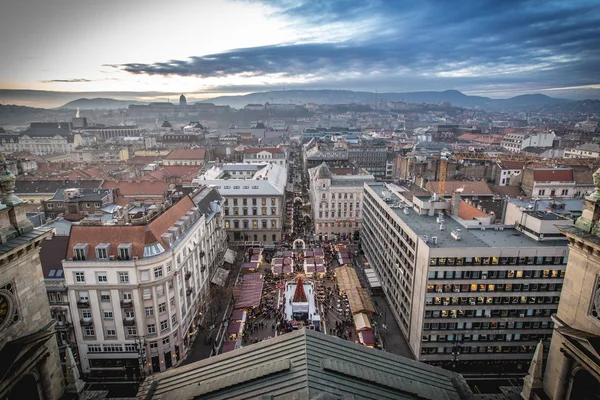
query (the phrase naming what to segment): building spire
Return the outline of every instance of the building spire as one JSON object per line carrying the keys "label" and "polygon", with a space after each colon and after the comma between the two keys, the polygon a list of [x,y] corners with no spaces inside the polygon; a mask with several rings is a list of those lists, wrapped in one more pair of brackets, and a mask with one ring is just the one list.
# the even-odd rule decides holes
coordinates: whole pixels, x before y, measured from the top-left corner
{"label": "building spire", "polygon": [[524,400],[530,400],[534,399],[534,389],[541,389],[543,386],[542,378],[543,358],[543,345],[541,339],[540,342],[537,344],[529,370],[528,375],[524,378],[524,382],[523,387],[521,394],[521,398]]}
{"label": "building spire", "polygon": [[293,304],[294,303],[304,303],[308,302],[308,301],[303,285],[302,280],[302,276],[300,275],[299,274],[298,278],[294,295],[292,299]]}

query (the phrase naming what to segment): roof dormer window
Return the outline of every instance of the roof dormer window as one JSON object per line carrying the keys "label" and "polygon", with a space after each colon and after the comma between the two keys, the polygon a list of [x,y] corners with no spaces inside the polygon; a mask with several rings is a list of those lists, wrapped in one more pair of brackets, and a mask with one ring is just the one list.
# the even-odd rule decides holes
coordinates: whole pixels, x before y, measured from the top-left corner
{"label": "roof dormer window", "polygon": [[96,249],[96,259],[107,260],[109,257],[110,243],[101,243],[96,246],[95,251]]}
{"label": "roof dormer window", "polygon": [[130,260],[132,256],[132,243],[123,243],[118,246],[118,258],[121,260]]}
{"label": "roof dormer window", "polygon": [[74,260],[79,260],[79,261],[87,259],[88,245],[87,243],[79,243],[74,246],[73,250],[74,252],[73,256]]}

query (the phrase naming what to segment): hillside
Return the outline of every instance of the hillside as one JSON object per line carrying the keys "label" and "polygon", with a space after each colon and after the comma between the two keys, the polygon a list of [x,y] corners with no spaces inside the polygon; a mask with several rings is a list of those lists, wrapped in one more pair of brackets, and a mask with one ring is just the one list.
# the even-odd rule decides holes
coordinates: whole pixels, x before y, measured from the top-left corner
{"label": "hillside", "polygon": [[361,92],[345,90],[290,90],[288,91],[277,91],[261,92],[238,96],[221,96],[205,101],[221,105],[229,105],[236,108],[241,108],[250,103],[286,103],[303,104],[307,103],[328,104],[346,104],[353,103],[374,104],[376,98],[380,101],[402,101],[410,103],[433,103],[448,102],[457,107],[492,109],[506,109],[517,108],[540,107],[545,105],[566,103],[571,100],[553,98],[545,95],[537,94],[517,96],[509,99],[493,99],[481,96],[470,96],[456,90],[395,93],[385,93]]}
{"label": "hillside", "polygon": [[575,114],[596,114],[600,115],[600,100],[595,100],[587,99],[589,100],[576,101],[562,104],[558,104],[548,105],[541,108],[541,111],[548,112],[556,113]]}
{"label": "hillside", "polygon": [[129,105],[134,104],[138,105],[147,103],[140,102],[132,100],[117,100],[109,98],[94,98],[90,99],[86,98],[81,98],[69,102],[58,108],[61,109],[84,109],[88,110],[97,109],[115,109],[128,108]]}

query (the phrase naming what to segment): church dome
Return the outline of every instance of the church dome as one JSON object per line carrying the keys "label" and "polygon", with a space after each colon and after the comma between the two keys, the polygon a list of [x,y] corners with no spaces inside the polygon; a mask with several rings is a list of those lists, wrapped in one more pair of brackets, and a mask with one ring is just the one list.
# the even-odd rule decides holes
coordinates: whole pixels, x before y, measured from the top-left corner
{"label": "church dome", "polygon": [[181,94],[180,99],[179,98],[180,105],[186,105],[187,103],[186,97],[183,95],[185,94]]}

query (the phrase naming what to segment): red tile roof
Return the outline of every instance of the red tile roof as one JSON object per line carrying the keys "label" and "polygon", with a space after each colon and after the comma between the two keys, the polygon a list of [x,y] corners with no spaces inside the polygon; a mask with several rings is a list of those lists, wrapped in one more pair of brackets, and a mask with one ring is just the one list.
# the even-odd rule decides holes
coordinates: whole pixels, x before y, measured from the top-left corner
{"label": "red tile roof", "polygon": [[523,169],[523,168],[526,164],[525,162],[517,161],[500,161],[498,164],[500,165],[502,169],[507,169],[512,170]]}
{"label": "red tile roof", "polygon": [[[456,189],[463,188],[463,195],[491,195],[493,194],[489,186],[486,182],[482,181],[446,181],[445,190],[445,195],[450,196]],[[438,187],[439,182],[435,181],[431,181],[427,183],[426,188],[428,190],[432,193],[437,193]]]}
{"label": "red tile roof", "polygon": [[560,181],[561,182],[572,182],[574,181],[572,169],[563,169],[554,168],[550,169],[535,169],[533,172],[534,181],[539,182],[548,182],[546,181],[556,182]]}
{"label": "red tile roof", "polygon": [[476,218],[480,218],[487,217],[487,214],[479,210],[475,207],[470,205],[464,201],[461,201],[459,205],[458,216],[465,220],[472,220]]}
{"label": "red tile roof", "polygon": [[106,189],[110,188],[114,189],[118,188],[121,194],[126,197],[136,197],[153,196],[164,195],[168,188],[168,184],[164,182],[136,182],[114,181],[105,181],[101,187]]}
{"label": "red tile roof", "polygon": [[88,243],[88,249],[87,260],[96,260],[95,247],[101,243],[110,243],[109,255],[117,257],[118,252],[118,245],[126,243],[132,243],[132,256],[140,258],[144,257],[144,246],[147,244],[160,243],[166,250],[169,246],[162,240],[161,234],[168,232],[168,228],[172,227],[185,213],[195,206],[193,202],[189,196],[185,196],[181,200],[151,222],[147,225],[92,226],[80,225],[74,225],[72,228],[68,248],[67,257],[73,257],[73,247],[79,243]]}
{"label": "red tile roof", "polygon": [[204,160],[206,155],[205,149],[179,149],[177,150],[173,150],[163,159],[168,160]]}

